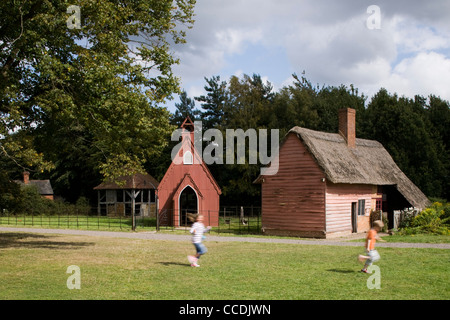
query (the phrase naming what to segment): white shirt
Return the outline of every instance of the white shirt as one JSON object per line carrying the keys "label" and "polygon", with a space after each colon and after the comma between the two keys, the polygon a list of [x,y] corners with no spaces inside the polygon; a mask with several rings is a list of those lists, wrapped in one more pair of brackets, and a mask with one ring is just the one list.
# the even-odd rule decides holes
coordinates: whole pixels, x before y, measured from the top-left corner
{"label": "white shirt", "polygon": [[192,241],[192,243],[201,243],[202,241],[203,233],[204,233],[206,229],[203,223],[199,222],[195,222],[192,226],[190,230],[190,233],[193,234]]}

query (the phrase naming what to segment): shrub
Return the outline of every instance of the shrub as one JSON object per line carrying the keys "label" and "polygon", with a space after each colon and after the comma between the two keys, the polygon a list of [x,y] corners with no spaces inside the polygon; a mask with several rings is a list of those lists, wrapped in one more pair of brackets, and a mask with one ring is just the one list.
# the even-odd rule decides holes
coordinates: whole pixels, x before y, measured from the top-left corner
{"label": "shrub", "polygon": [[407,228],[411,227],[412,222],[417,214],[417,210],[413,209],[414,208],[406,209],[402,211],[401,212],[401,218],[400,225],[397,227],[400,229]]}
{"label": "shrub", "polygon": [[408,224],[405,224],[401,231],[401,234],[431,233],[435,234],[448,235],[450,234],[450,204],[443,204],[439,202],[432,203],[432,205],[421,212],[416,216],[410,220]]}
{"label": "shrub", "polygon": [[62,200],[51,200],[44,198],[40,195],[36,186],[32,185],[27,185],[21,187],[15,198],[16,202],[8,211],[12,214],[29,215],[85,215],[89,214],[91,210],[89,202],[86,198],[82,197],[78,200],[76,204],[72,204],[65,202]]}

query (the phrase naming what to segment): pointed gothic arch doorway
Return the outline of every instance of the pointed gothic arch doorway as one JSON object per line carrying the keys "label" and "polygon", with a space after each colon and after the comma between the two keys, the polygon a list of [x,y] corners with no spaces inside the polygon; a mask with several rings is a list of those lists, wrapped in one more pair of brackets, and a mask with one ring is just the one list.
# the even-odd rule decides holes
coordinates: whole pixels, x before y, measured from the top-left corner
{"label": "pointed gothic arch doorway", "polygon": [[197,214],[198,208],[198,200],[197,195],[194,189],[190,186],[186,186],[181,193],[179,197],[179,202],[180,218],[179,225],[184,226],[191,225],[193,221],[188,218],[193,214]]}

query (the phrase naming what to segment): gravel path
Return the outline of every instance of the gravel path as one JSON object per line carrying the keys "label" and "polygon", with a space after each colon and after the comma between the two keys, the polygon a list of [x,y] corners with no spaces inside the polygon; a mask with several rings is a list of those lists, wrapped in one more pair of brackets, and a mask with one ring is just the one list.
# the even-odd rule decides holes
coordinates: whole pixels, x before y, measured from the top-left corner
{"label": "gravel path", "polygon": [[[32,228],[0,227],[0,232],[21,232],[47,234],[54,234],[77,235],[104,237],[124,238],[135,239],[155,240],[176,241],[191,241],[191,235],[179,235],[154,232],[123,232],[82,230],[66,229],[52,229]],[[351,240],[365,237],[365,234],[357,234],[359,235],[344,238],[328,239],[313,239],[309,240],[299,239],[282,239],[267,237],[249,237],[225,236],[207,235],[207,241],[230,242],[274,243],[313,245],[348,246],[363,246],[362,242],[348,242]],[[425,243],[385,243],[377,242],[377,247],[417,248],[427,248],[450,249],[450,244],[444,243],[437,244]]]}

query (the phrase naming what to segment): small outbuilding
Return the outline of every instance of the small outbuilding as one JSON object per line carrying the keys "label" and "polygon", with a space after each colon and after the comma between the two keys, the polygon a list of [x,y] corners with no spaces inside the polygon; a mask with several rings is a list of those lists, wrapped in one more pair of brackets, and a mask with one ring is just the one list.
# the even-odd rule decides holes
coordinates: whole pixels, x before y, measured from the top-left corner
{"label": "small outbuilding", "polygon": [[383,210],[391,218],[394,210],[400,210],[408,207],[423,208],[429,204],[429,200],[408,178],[399,168],[384,147],[378,141],[355,138],[355,109],[341,109],[339,113],[339,133],[326,133],[299,127],[292,128],[285,137],[280,148],[279,155],[275,160],[278,164],[278,172],[273,175],[260,176],[254,181],[261,184],[262,200],[262,224],[265,234],[290,235],[325,238],[370,230],[370,213],[374,210]]}
{"label": "small outbuilding", "polygon": [[104,182],[94,188],[98,193],[98,206],[97,210],[99,215],[118,216],[132,216],[132,211],[137,216],[156,216],[156,190],[159,184],[158,181],[148,174],[138,174],[122,177],[118,179],[118,183],[112,182]]}
{"label": "small outbuilding", "polygon": [[28,171],[24,171],[26,172],[23,172],[23,181],[19,180],[14,181],[22,186],[35,186],[41,197],[51,200],[54,200],[54,193],[50,180],[46,179],[47,180],[30,180],[30,174]]}
{"label": "small outbuilding", "polygon": [[201,213],[205,219],[204,221],[205,225],[218,226],[219,212],[219,205],[221,190],[201,156],[194,146],[194,124],[188,116],[181,126],[181,141],[175,148],[175,156],[160,183],[157,190],[159,217],[159,221],[160,225],[168,225],[176,227],[190,225],[194,216]]}

